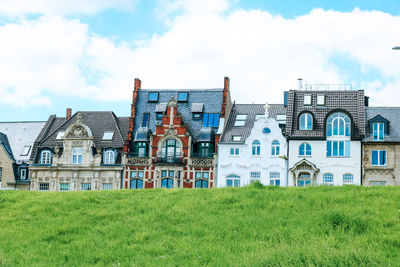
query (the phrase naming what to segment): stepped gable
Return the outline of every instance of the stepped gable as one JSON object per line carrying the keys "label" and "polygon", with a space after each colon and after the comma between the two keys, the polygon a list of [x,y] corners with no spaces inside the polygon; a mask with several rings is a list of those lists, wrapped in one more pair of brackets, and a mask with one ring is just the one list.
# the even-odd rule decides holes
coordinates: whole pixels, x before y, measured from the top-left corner
{"label": "stepped gable", "polygon": [[[192,142],[197,142],[199,137],[199,133],[203,123],[202,118],[196,119],[193,118],[193,112],[198,112],[200,109],[202,114],[207,113],[221,113],[221,109],[223,101],[223,89],[181,89],[177,90],[163,89],[140,89],[138,92],[138,98],[136,104],[136,110],[133,136],[135,136],[139,128],[143,126],[143,118],[145,113],[149,113],[150,115],[148,126],[152,133],[156,133],[156,123],[157,125],[156,113],[166,113],[166,107],[168,102],[173,98],[177,101],[178,113],[182,116],[182,120],[192,137]],[[178,93],[188,93],[188,100],[183,102],[178,100]],[[148,99],[149,93],[158,93],[158,101],[149,101]],[[214,135],[218,129],[213,129]]]}

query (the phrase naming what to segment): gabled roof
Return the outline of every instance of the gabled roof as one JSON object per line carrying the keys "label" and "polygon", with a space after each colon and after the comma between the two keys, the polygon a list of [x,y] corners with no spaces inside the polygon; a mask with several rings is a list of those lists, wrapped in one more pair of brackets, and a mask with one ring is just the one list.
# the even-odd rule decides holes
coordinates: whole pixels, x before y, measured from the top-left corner
{"label": "gabled roof", "polygon": [[14,161],[14,159],[11,147],[8,140],[7,135],[4,134],[0,132],[0,146],[2,146],[10,159],[13,161]]}
{"label": "gabled roof", "polygon": [[[140,89],[138,92],[138,96],[136,104],[135,122],[133,134],[134,137],[140,126],[142,127],[143,118],[145,113],[150,113],[149,129],[155,134],[155,130],[157,121],[156,118],[156,112],[162,110],[163,106],[159,104],[168,103],[173,96],[175,100],[178,99],[178,93],[183,92],[188,93],[188,102],[177,102],[178,112],[182,117],[182,122],[186,125],[188,130],[192,135],[193,142],[197,142],[199,136],[199,132],[202,126],[202,119],[194,120],[192,110],[194,104],[195,108],[200,108],[201,105],[203,113],[221,113],[223,100],[223,89],[187,89],[183,90],[155,89],[154,90],[148,89]],[[149,92],[155,92],[159,93],[158,102],[148,102],[148,96]],[[196,103],[198,103],[204,104],[202,105]],[[215,132],[217,129],[213,129]]]}
{"label": "gabled roof", "polygon": [[[289,139],[325,139],[325,121],[327,116],[334,111],[345,111],[352,119],[353,126],[352,131],[352,139],[361,140],[365,135],[365,99],[363,90],[320,91],[308,90],[290,90],[288,93],[287,120],[286,129],[286,133]],[[311,112],[314,118],[313,127],[313,131],[299,130],[299,115],[304,112]],[[317,95],[325,95],[325,105],[317,106]],[[312,105],[303,105],[305,95],[312,95]]]}
{"label": "gabled roof", "polygon": [[[235,104],[232,108],[229,116],[228,121],[224,130],[221,138],[220,143],[228,143],[237,144],[244,143],[247,138],[250,134],[253,127],[256,115],[261,115],[265,114],[264,104]],[[285,108],[283,104],[270,104],[270,106],[268,118],[276,118],[278,114],[286,114]],[[247,115],[246,121],[244,126],[233,126],[237,115]],[[236,142],[231,140],[232,136],[242,136],[241,142]]]}
{"label": "gabled roof", "polygon": [[[99,148],[105,148],[109,147],[118,148],[123,148],[124,143],[127,138],[127,136],[129,125],[129,117],[116,117],[114,113],[110,111],[81,111],[76,113],[67,120],[65,117],[57,117],[54,115],[50,116],[35,142],[34,151],[30,159],[34,161],[39,146],[43,148],[45,147],[54,148],[55,146],[62,147],[63,145],[63,139],[57,139],[58,132],[67,131],[67,128],[77,122],[77,114],[80,113],[82,116],[82,123],[90,128],[93,138],[94,145]],[[114,132],[112,140],[103,140],[103,136],[105,131]]]}
{"label": "gabled roof", "polygon": [[[0,132],[1,132],[7,135],[11,149],[13,153],[14,159],[18,162],[28,162],[31,154],[34,142],[40,132],[45,124],[45,121],[39,121],[37,122],[0,122]],[[28,153],[22,154],[25,146],[30,147]]]}
{"label": "gabled roof", "polygon": [[[389,129],[389,135],[384,137],[384,142],[400,142],[400,107],[366,107],[366,119],[367,123],[371,120],[376,119],[380,119],[381,116],[384,119],[390,123],[388,123]],[[364,142],[373,141],[373,137],[371,133],[368,128],[369,125],[367,124],[366,135]]]}

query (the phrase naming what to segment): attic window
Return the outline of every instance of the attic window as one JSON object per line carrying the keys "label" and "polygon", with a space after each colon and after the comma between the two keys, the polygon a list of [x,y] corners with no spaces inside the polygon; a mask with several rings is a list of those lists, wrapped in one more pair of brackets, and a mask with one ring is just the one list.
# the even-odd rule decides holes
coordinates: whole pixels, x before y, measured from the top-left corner
{"label": "attic window", "polygon": [[236,119],[234,123],[234,126],[244,126],[246,121],[247,115],[238,115],[237,114]]}
{"label": "attic window", "polygon": [[58,140],[62,139],[65,133],[65,131],[59,131],[57,134],[56,140]]}
{"label": "attic window", "polygon": [[106,131],[106,133],[105,131],[102,139],[105,140],[112,140],[113,138],[114,132],[112,131]]}
{"label": "attic window", "polygon": [[157,92],[149,92],[148,95],[148,102],[158,102],[159,93]]}
{"label": "attic window", "polygon": [[20,156],[27,156],[30,150],[31,146],[29,145],[25,145],[22,152],[21,152]]}
{"label": "attic window", "polygon": [[240,142],[241,140],[241,136],[239,135],[234,135],[232,136],[231,137],[231,141]]}
{"label": "attic window", "polygon": [[304,103],[302,104],[307,105],[311,105],[312,104],[311,99],[311,95],[304,95]]}
{"label": "attic window", "polygon": [[177,97],[178,102],[187,102],[188,100],[188,93],[186,92],[181,92],[179,93],[178,94],[178,99]]}
{"label": "attic window", "polygon": [[279,124],[286,124],[286,114],[278,114],[277,116],[277,120]]}
{"label": "attic window", "polygon": [[323,106],[324,104],[325,106],[325,95],[318,95],[317,98],[317,105]]}

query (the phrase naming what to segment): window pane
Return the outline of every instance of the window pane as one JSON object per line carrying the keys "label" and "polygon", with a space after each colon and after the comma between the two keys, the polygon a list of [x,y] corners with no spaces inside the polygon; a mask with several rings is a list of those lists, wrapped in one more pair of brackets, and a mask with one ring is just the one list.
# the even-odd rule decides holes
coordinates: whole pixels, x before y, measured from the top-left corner
{"label": "window pane", "polygon": [[150,114],[151,113],[145,113],[143,114],[142,127],[147,127],[149,126]]}
{"label": "window pane", "polygon": [[203,175],[203,179],[208,179],[209,177],[209,173],[208,172],[204,172]]}
{"label": "window pane", "polygon": [[201,172],[196,172],[195,174],[195,178],[198,179],[202,178],[201,177]]}
{"label": "window pane", "polygon": [[372,151],[372,165],[378,165],[378,151]]}
{"label": "window pane", "polygon": [[327,141],[327,156],[330,157],[332,156],[331,149],[332,146],[331,141]]}
{"label": "window pane", "polygon": [[150,92],[148,95],[148,101],[151,102],[157,102],[158,100],[158,93],[156,92]]}
{"label": "window pane", "polygon": [[312,130],[312,116],[309,114],[307,114],[307,130]]}
{"label": "window pane", "polygon": [[184,92],[180,93],[178,93],[178,99],[177,97],[178,102],[184,102],[188,101],[188,93]]}
{"label": "window pane", "polygon": [[304,149],[305,145],[303,144],[302,143],[299,147],[299,155],[303,156],[304,154]]}
{"label": "window pane", "polygon": [[275,184],[276,186],[280,186],[280,180],[278,179],[276,180],[274,181],[276,181]]}
{"label": "window pane", "polygon": [[302,130],[306,129],[306,122],[305,120],[306,114],[302,114],[300,118],[300,130]]}
{"label": "window pane", "polygon": [[238,179],[234,180],[234,187],[240,187],[240,180],[236,180]]}
{"label": "window pane", "polygon": [[350,145],[351,147],[350,143],[351,145],[350,141],[345,141],[345,155],[346,157],[350,157]]}
{"label": "window pane", "polygon": [[338,142],[339,144],[339,156],[344,156],[344,141],[340,141]]}
{"label": "window pane", "polygon": [[336,141],[334,141],[332,142],[333,146],[333,156],[338,156],[338,142]]}
{"label": "window pane", "polygon": [[339,118],[338,121],[339,119],[339,135],[344,135],[344,127],[345,129],[344,124],[344,120]]}
{"label": "window pane", "polygon": [[228,187],[232,187],[232,180],[231,179],[227,179],[227,185]]}
{"label": "window pane", "polygon": [[380,165],[386,165],[386,151],[380,151],[379,164]]}

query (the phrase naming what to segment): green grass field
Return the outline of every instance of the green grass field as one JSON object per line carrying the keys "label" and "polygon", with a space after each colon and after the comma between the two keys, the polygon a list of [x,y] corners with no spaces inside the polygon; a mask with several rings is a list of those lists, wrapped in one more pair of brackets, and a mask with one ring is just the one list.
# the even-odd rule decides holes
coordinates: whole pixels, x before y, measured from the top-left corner
{"label": "green grass field", "polygon": [[34,192],[0,191],[0,265],[9,266],[57,266],[62,265],[83,266],[94,265],[121,266],[291,266],[307,265],[312,266],[400,266],[400,187],[325,187],[291,188],[264,187],[256,184],[245,188],[197,190],[180,189],[174,190],[155,190],[80,192]]}

